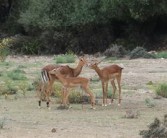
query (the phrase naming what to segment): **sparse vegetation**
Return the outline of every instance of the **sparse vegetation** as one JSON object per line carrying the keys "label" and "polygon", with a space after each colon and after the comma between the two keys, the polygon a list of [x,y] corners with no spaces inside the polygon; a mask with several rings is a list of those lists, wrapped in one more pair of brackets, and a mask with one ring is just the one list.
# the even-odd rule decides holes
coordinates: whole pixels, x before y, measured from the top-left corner
{"label": "sparse vegetation", "polygon": [[5,118],[1,118],[0,121],[0,129],[3,129],[5,124]]}
{"label": "sparse vegetation", "polygon": [[167,136],[167,115],[164,115],[164,119],[165,120],[161,121],[157,118],[156,117],[153,123],[152,123],[148,126],[149,128],[149,130],[144,130],[140,131],[140,136],[141,134],[143,138],[166,138]]}
{"label": "sparse vegetation", "polygon": [[147,59],[151,58],[155,58],[155,56],[154,55],[147,52],[145,48],[141,47],[137,47],[131,51],[130,55],[130,59],[143,58],[149,58]]}
{"label": "sparse vegetation", "polygon": [[155,56],[158,58],[165,58],[166,60],[167,56],[167,51],[161,51],[163,52],[158,52]]}
{"label": "sparse vegetation", "polygon": [[6,58],[9,54],[9,49],[11,40],[6,38],[7,39],[2,39],[2,42],[0,39],[0,61],[5,61]]}
{"label": "sparse vegetation", "polygon": [[147,98],[145,100],[145,104],[148,105],[146,106],[150,108],[155,107],[155,101],[154,103],[153,99]]}
{"label": "sparse vegetation", "polygon": [[111,47],[105,50],[104,55],[108,57],[118,57],[116,58],[124,57],[127,53],[127,52],[123,46],[119,45],[113,44]]}
{"label": "sparse vegetation", "polygon": [[72,54],[62,54],[64,55],[59,55],[54,57],[54,59],[56,62],[57,63],[71,63],[75,62],[75,56]]}
{"label": "sparse vegetation", "polygon": [[156,89],[157,96],[158,95],[159,95],[163,97],[167,98],[167,84],[166,83],[162,83],[158,85]]}

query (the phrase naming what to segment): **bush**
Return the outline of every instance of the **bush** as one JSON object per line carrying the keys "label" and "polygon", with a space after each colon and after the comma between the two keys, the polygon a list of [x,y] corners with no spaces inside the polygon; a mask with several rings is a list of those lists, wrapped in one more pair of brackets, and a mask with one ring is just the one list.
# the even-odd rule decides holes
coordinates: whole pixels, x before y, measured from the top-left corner
{"label": "bush", "polygon": [[164,52],[158,52],[156,55],[157,58],[163,58],[167,59],[167,51],[162,51]]}
{"label": "bush", "polygon": [[130,59],[143,58],[155,58],[155,56],[154,55],[147,52],[145,48],[141,47],[137,47],[131,51],[130,55]]}
{"label": "bush", "polygon": [[75,56],[72,54],[66,54],[62,55],[59,55],[54,57],[54,60],[56,60],[56,63],[74,63],[75,61]]}
{"label": "bush", "polygon": [[105,50],[104,55],[108,57],[119,57],[117,58],[122,57],[127,53],[124,47],[123,46],[114,44],[115,45],[113,45],[109,48]]}
{"label": "bush", "polygon": [[7,72],[7,76],[13,80],[26,80],[27,78],[24,73],[26,73],[24,71],[17,69],[14,70],[9,72]]}
{"label": "bush", "polygon": [[167,98],[167,84],[163,83],[164,84],[159,84],[157,88],[156,87],[156,91],[157,95],[159,95],[163,97]]}
{"label": "bush", "polygon": [[11,39],[5,38],[7,39],[2,39],[2,41],[0,41],[0,61],[4,61],[9,54],[9,49],[11,41]]}
{"label": "bush", "polygon": [[142,135],[143,138],[167,138],[167,114],[166,116],[165,114],[164,119],[162,123],[158,118],[155,118],[154,122],[149,125],[149,130],[144,130],[140,131],[140,133],[138,134]]}

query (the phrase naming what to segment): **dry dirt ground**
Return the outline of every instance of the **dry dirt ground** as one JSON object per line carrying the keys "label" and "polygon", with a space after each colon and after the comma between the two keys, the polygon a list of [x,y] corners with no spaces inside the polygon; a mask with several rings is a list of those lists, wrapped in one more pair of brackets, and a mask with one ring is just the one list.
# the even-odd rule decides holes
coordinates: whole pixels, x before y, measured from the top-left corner
{"label": "dry dirt ground", "polygon": [[[56,108],[60,105],[54,103],[54,99],[52,97],[51,110],[47,110],[45,103],[42,103],[42,109],[38,109],[37,104],[38,99],[35,96],[35,92],[28,93],[26,97],[21,97],[16,100],[11,96],[9,99],[5,100],[4,96],[0,96],[0,115],[1,123],[4,121],[4,128],[0,130],[0,138],[138,138],[142,137],[139,134],[140,130],[147,129],[147,125],[153,122],[154,118],[157,117],[161,119],[163,118],[164,114],[167,114],[167,99],[163,98],[159,99],[154,99],[155,95],[154,91],[148,87],[147,83],[151,81],[155,84],[167,81],[167,60],[163,59],[144,59],[128,60],[124,59],[114,61],[114,63],[120,64],[120,63],[124,65],[124,68],[122,76],[122,102],[121,107],[117,105],[117,100],[113,101],[115,102],[109,106],[105,107],[98,105],[96,106],[96,110],[91,110],[89,105],[84,105],[84,109],[82,111],[82,105],[78,104],[79,105],[74,104],[71,109],[67,110],[61,110]],[[49,63],[54,57],[8,57],[7,61],[12,62],[16,64],[30,63],[34,64],[41,62],[41,67]],[[87,68],[84,68],[81,75],[89,77],[95,75],[94,71]],[[126,118],[125,116],[127,112],[132,112],[137,115],[133,118]],[[34,67],[35,68],[25,69],[29,76],[29,71],[40,71],[40,67]],[[153,102],[153,107],[148,106],[144,100],[149,99]],[[100,67],[113,63],[105,62],[100,65]],[[51,129],[55,129],[54,133]]]}

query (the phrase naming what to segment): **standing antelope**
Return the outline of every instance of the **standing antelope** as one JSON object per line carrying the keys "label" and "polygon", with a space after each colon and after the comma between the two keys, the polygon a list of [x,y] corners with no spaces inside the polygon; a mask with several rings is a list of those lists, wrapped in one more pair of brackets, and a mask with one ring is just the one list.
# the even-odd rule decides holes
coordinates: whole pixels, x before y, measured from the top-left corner
{"label": "standing antelope", "polygon": [[[60,68],[61,67],[61,71],[60,69],[61,74],[62,74],[67,77],[77,77],[81,72],[84,65],[87,64],[86,59],[82,57],[80,57],[79,60],[79,62],[76,68],[72,68],[67,65],[62,66],[63,65],[51,65],[51,64],[44,67],[43,67],[41,71],[41,75],[43,86],[41,91],[45,93],[46,97],[46,101],[47,107],[49,107],[49,103],[50,101],[49,97],[51,94],[53,84],[55,80],[58,80],[57,76],[53,74],[51,74],[48,72],[54,69]],[[39,100],[39,107],[41,107],[41,100]]]}
{"label": "standing antelope", "polygon": [[78,87],[81,87],[85,92],[85,93],[89,94],[90,98],[91,96],[91,101],[92,109],[95,109],[94,104],[95,106],[95,100],[94,96],[90,90],[89,85],[89,79],[82,77],[66,77],[60,72],[63,67],[59,67],[61,68],[54,69],[51,71],[49,71],[49,73],[55,75],[63,85],[64,91],[66,93],[64,97],[63,98],[63,104],[66,106],[70,90],[69,92],[70,87],[71,88],[80,86]]}
{"label": "standing antelope", "polygon": [[97,63],[94,63],[89,65],[90,68],[96,71],[96,72],[99,76],[102,83],[103,97],[103,102],[102,106],[107,106],[107,102],[108,88],[108,82],[110,79],[113,90],[113,92],[111,100],[112,103],[115,95],[116,90],[116,86],[114,80],[116,79],[118,84],[119,92],[119,101],[118,105],[120,105],[121,101],[121,84],[120,86],[121,80],[122,70],[123,68],[117,65],[113,65],[107,66],[101,69],[98,66],[98,65],[101,62]]}

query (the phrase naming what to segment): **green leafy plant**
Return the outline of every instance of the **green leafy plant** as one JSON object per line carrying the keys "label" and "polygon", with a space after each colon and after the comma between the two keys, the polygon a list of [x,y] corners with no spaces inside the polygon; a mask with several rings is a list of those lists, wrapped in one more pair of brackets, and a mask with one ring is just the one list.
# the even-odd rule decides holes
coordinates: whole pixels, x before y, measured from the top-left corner
{"label": "green leafy plant", "polygon": [[25,80],[28,78],[25,76],[25,72],[24,71],[19,69],[15,69],[15,70],[7,72],[7,75],[10,79],[15,80]]}
{"label": "green leafy plant", "polygon": [[72,54],[66,54],[62,55],[59,55],[54,57],[54,60],[56,60],[56,63],[71,63],[75,62],[75,56]]}
{"label": "green leafy plant", "polygon": [[5,38],[6,39],[2,39],[0,42],[0,61],[3,61],[1,62],[5,61],[6,57],[8,56],[10,52],[8,51],[10,51],[9,48],[11,43],[11,39]]}
{"label": "green leafy plant", "polygon": [[39,54],[39,50],[41,45],[40,46],[40,42],[36,39],[29,41],[24,43],[21,49],[21,51],[22,53],[30,55]]}
{"label": "green leafy plant", "polygon": [[167,98],[167,84],[165,83],[161,83],[163,84],[159,84],[156,89],[157,96],[158,95],[159,95],[163,97]]}

